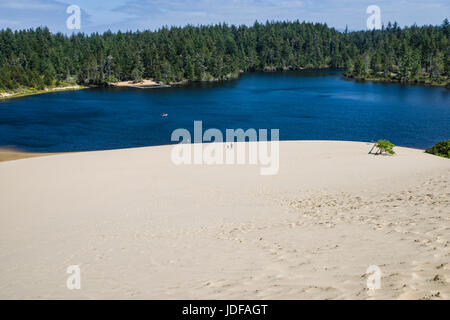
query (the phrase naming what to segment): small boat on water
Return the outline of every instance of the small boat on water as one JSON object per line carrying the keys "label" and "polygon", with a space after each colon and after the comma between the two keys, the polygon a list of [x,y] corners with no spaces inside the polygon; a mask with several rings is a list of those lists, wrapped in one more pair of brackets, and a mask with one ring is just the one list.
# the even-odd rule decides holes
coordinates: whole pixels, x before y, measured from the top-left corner
{"label": "small boat on water", "polygon": [[161,117],[166,117],[169,115],[166,113],[161,113]]}

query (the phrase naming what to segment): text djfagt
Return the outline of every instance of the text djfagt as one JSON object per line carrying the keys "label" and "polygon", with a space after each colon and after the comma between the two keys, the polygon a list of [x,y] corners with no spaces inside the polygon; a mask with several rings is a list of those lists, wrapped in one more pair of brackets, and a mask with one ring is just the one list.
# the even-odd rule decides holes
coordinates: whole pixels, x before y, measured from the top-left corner
{"label": "text djfagt", "polygon": [[[225,129],[225,142],[224,135],[219,129],[213,128],[209,128],[203,132],[202,121],[194,121],[194,138],[192,141],[190,131],[183,128],[179,128],[173,131],[171,137],[171,141],[178,142],[172,150],[171,157],[173,163],[177,165],[185,164],[228,165],[240,165],[245,164],[256,165],[260,165],[260,175],[274,175],[278,173],[279,167],[279,129],[270,129],[270,139],[268,139],[268,129],[262,129],[256,130],[252,128],[246,130],[240,129]],[[214,142],[204,144],[203,142]]]}
{"label": "text djfagt", "polygon": [[226,304],[225,308],[214,306],[195,306],[189,303],[189,306],[184,306],[182,312],[183,315],[205,315],[211,317],[217,316],[219,315],[227,317],[233,315],[266,315],[268,305],[257,304],[253,305],[245,304]]}

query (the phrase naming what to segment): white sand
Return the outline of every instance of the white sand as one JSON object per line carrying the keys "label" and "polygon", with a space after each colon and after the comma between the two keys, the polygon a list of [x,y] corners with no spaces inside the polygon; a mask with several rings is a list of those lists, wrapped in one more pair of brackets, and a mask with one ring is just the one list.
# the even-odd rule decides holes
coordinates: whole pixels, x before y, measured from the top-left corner
{"label": "white sand", "polygon": [[[274,176],[259,176],[259,166],[174,166],[170,160],[170,146],[56,155],[0,163],[0,298],[123,298],[282,299],[400,298],[427,299],[450,299],[450,160],[426,154],[419,150],[396,147],[397,156],[368,156],[369,144],[356,142],[304,141],[280,143],[280,173]],[[378,265],[382,271],[381,290],[368,290],[366,286],[366,270],[369,265]],[[79,264],[81,271],[81,290],[66,289],[66,267]]]}
{"label": "white sand", "polygon": [[158,85],[158,83],[151,79],[143,79],[142,81],[135,83],[132,81],[123,81],[112,83],[113,86],[122,87],[128,87],[149,86]]}

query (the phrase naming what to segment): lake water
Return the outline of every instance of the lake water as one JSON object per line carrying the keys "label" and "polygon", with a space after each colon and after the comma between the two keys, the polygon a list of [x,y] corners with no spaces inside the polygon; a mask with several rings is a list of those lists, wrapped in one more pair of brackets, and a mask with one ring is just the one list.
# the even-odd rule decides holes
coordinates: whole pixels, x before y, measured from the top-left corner
{"label": "lake water", "polygon": [[[185,128],[193,132],[193,120],[203,120],[203,129],[216,128],[221,130],[243,128],[279,128],[281,140],[343,140],[366,141],[387,139],[397,145],[420,148],[426,148],[438,141],[450,139],[450,90],[440,88],[348,81],[339,72],[327,71],[304,71],[299,72],[243,74],[239,80],[156,89],[118,88],[93,89],[37,95],[0,102],[0,145],[8,145],[31,151],[58,152],[121,148],[168,144],[173,130],[177,128]],[[168,117],[161,117],[161,113],[167,113]]]}

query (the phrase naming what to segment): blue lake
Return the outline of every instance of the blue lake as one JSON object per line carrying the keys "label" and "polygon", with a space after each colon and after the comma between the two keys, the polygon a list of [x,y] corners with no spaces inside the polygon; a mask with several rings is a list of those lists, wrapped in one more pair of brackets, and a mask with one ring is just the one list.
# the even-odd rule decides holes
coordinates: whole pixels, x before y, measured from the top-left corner
{"label": "blue lake", "polygon": [[[120,88],[101,88],[37,95],[0,102],[0,145],[7,145],[31,151],[58,152],[121,148],[166,144],[171,143],[171,132],[177,128],[185,128],[193,132],[193,120],[202,120],[204,130],[211,128],[225,129],[272,128],[280,129],[280,140],[343,140],[366,141],[387,139],[397,145],[420,148],[426,148],[441,140],[450,139],[450,90],[442,88],[348,81],[337,71],[304,71],[277,73],[251,73],[242,75],[240,79],[210,84],[200,84],[154,89]],[[167,113],[168,117],[161,117],[161,113]]]}

